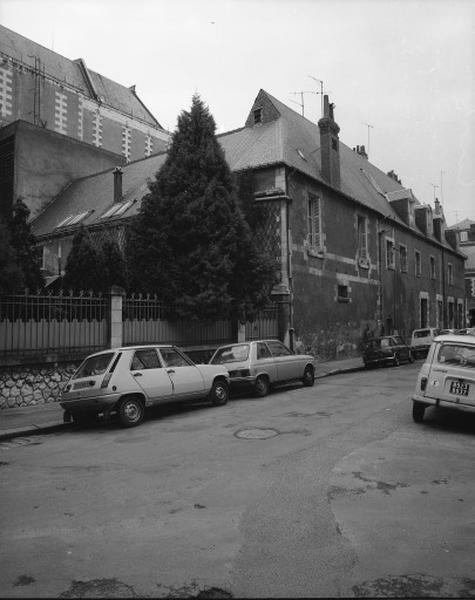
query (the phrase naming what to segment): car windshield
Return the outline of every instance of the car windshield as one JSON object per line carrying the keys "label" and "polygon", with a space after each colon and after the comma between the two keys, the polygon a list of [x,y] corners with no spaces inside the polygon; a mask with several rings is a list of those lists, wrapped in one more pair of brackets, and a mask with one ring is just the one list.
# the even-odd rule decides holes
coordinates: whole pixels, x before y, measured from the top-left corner
{"label": "car windshield", "polygon": [[221,364],[233,362],[239,362],[247,360],[249,355],[249,344],[240,344],[236,345],[228,346],[218,349],[214,356],[213,356],[211,360],[211,364]]}
{"label": "car windshield", "polygon": [[106,370],[111,361],[111,360],[115,353],[107,353],[88,358],[83,362],[76,372],[73,378],[77,379],[99,375],[103,374]]}
{"label": "car windshield", "polygon": [[460,367],[475,368],[475,345],[449,344],[444,344],[440,346],[437,358],[439,363]]}

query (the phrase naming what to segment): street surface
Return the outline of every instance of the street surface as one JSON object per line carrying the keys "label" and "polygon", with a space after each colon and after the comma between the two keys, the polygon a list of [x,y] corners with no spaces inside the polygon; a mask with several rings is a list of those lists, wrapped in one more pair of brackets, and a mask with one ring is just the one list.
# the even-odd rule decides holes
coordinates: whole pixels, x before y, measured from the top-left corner
{"label": "street surface", "polygon": [[427,410],[423,425],[412,423],[410,396],[421,363],[339,375],[319,380],[314,387],[288,386],[262,399],[237,397],[223,407],[200,405],[159,409],[137,428],[127,430],[99,424],[90,428],[0,442],[1,505],[0,596],[9,598],[44,597],[74,598],[120,597],[217,598],[252,597],[475,597],[475,494],[473,460],[475,449],[475,416]]}

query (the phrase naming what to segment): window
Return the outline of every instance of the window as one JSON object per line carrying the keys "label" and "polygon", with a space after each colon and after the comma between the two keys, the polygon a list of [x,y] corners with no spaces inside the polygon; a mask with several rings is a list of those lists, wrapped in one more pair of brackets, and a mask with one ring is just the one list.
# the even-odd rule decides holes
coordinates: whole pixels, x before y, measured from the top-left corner
{"label": "window", "polygon": [[422,276],[421,275],[421,254],[419,251],[415,251],[415,275],[418,277]]}
{"label": "window", "polygon": [[453,284],[453,267],[452,263],[448,263],[447,268],[448,268],[447,275],[447,279],[449,284]]}
{"label": "window", "polygon": [[430,256],[430,278],[432,279],[436,279],[436,269],[435,260],[434,256]]}
{"label": "window", "polygon": [[285,345],[278,341],[269,341],[268,344],[269,347],[273,356],[275,357],[282,356],[288,356],[292,354],[292,353]]}
{"label": "window", "polygon": [[400,268],[401,272],[407,272],[408,270],[407,248],[407,247],[403,245],[400,245]]}
{"label": "window", "polygon": [[364,261],[368,261],[368,235],[367,218],[359,215],[357,223],[358,231],[358,251],[360,260]]}
{"label": "window", "polygon": [[394,269],[395,267],[395,258],[394,241],[389,239],[386,239],[386,265],[387,269]]}
{"label": "window", "polygon": [[460,234],[460,241],[463,242],[468,241],[468,232],[466,231],[461,231]]}
{"label": "window", "polygon": [[253,111],[254,123],[255,124],[262,123],[262,108],[258,108]]}
{"label": "window", "polygon": [[137,350],[134,355],[131,365],[131,370],[141,370],[150,369],[161,368],[161,366],[157,353],[154,349],[144,349],[142,350]]}
{"label": "window", "polygon": [[173,348],[161,348],[160,351],[164,362],[166,367],[183,367],[190,366],[192,363],[187,360],[183,355]]}
{"label": "window", "polygon": [[66,218],[61,221],[56,227],[57,228],[78,224],[80,222],[89,214],[89,210],[79,214],[74,215],[70,215]]}
{"label": "window", "polygon": [[321,218],[321,207],[320,198],[312,194],[309,194],[308,203],[308,240],[309,244],[312,249],[322,251],[322,241]]}
{"label": "window", "polygon": [[124,202],[115,204],[106,211],[100,218],[109,218],[118,216],[122,214],[133,204],[132,200]]}
{"label": "window", "polygon": [[257,345],[257,359],[260,359],[271,358],[271,354],[268,347],[267,346],[264,342],[259,342]]}
{"label": "window", "polygon": [[338,302],[344,303],[348,303],[350,299],[349,298],[349,289],[347,285],[340,284],[338,285],[337,294],[337,298]]}

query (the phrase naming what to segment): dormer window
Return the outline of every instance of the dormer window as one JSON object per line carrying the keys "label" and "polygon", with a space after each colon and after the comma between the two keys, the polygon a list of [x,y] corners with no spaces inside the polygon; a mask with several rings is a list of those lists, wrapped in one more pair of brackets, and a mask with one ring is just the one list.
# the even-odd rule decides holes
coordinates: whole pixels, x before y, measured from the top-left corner
{"label": "dormer window", "polygon": [[258,124],[262,123],[263,113],[262,115],[263,111],[262,108],[256,108],[258,109],[254,109],[253,114],[254,120],[254,124]]}

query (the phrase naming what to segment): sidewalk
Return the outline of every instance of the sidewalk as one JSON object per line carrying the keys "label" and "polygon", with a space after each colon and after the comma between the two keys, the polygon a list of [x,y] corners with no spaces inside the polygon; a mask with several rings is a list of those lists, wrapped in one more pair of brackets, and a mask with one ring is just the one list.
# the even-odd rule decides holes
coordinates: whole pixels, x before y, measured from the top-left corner
{"label": "sidewalk", "polygon": [[[4,440],[26,435],[32,435],[51,432],[69,428],[72,425],[63,423],[63,411],[58,402],[27,407],[15,408],[8,408],[0,410],[0,440]],[[330,361],[317,364],[317,379],[344,372],[356,371],[365,368],[361,357],[351,358],[352,359]]]}

